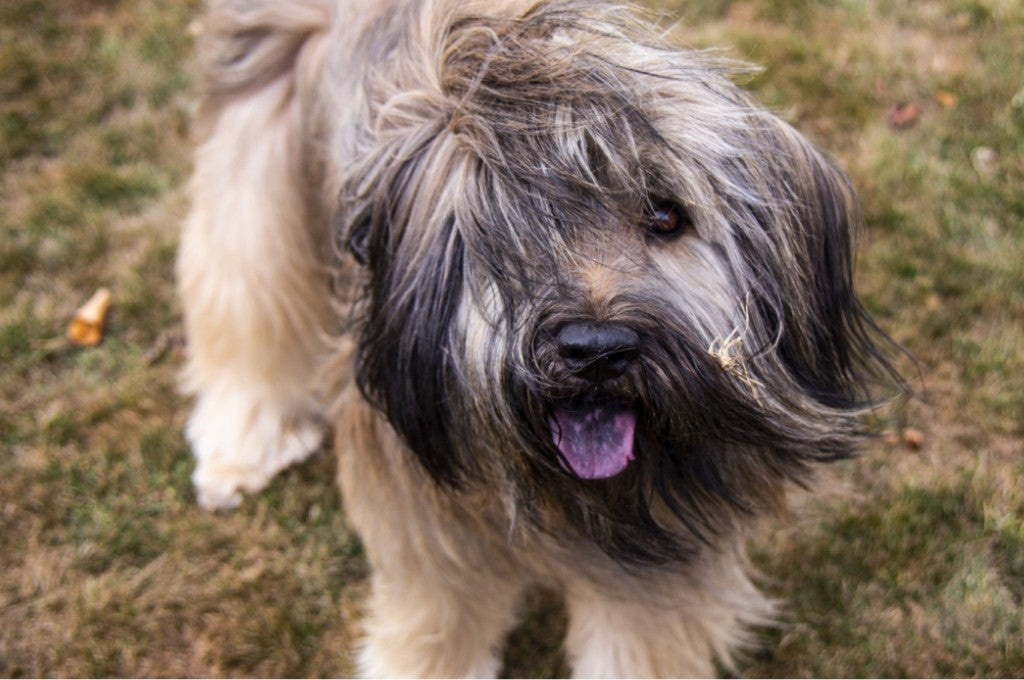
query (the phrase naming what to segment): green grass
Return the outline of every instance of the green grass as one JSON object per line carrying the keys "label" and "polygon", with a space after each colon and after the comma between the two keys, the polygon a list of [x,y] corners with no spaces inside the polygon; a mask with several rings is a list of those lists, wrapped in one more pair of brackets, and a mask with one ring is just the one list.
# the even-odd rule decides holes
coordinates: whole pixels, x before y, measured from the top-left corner
{"label": "green grass", "polygon": [[[188,29],[200,0],[171,3],[154,0],[5,0],[0,6],[0,578],[0,676],[348,675],[368,575],[360,544],[345,522],[329,452],[287,473],[231,515],[199,512],[189,482],[192,464],[180,432],[189,406],[176,392],[182,333],[173,282],[174,255],[189,166],[190,42]],[[920,450],[877,441],[858,460],[831,467],[812,494],[797,495],[789,522],[770,525],[750,547],[769,592],[787,603],[780,627],[763,631],[766,645],[739,670],[746,676],[1024,676],[1024,205],[1024,5],[1010,0],[844,0],[785,2],[778,0],[652,0],[651,4],[685,20],[678,39],[695,46],[725,45],[727,54],[765,66],[744,84],[838,159],[859,189],[865,221],[857,280],[870,311],[920,362],[903,362],[922,398],[897,403],[877,419],[887,429],[915,428],[925,435]],[[556,643],[565,628],[565,613],[549,595],[536,595],[527,622],[512,635],[505,657],[509,676],[567,672]],[[99,286],[112,288],[114,305],[106,340],[94,350],[73,349],[62,338],[72,311]],[[895,131],[886,122],[889,109],[912,100],[922,109],[916,125]]]}

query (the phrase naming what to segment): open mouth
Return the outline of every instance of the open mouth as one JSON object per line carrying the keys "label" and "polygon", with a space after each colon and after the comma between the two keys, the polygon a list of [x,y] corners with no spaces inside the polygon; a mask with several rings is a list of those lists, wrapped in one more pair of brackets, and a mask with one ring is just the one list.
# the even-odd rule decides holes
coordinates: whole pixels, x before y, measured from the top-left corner
{"label": "open mouth", "polygon": [[619,402],[600,401],[571,403],[558,406],[548,420],[553,440],[571,471],[581,479],[600,479],[612,477],[623,471],[634,458],[634,438],[636,423],[636,414],[632,408]]}

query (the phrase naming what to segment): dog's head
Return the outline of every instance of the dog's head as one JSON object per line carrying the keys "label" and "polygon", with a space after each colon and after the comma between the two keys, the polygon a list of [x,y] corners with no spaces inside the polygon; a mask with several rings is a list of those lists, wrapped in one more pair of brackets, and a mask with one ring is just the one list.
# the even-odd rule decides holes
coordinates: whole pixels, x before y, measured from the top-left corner
{"label": "dog's head", "polygon": [[809,462],[847,456],[858,439],[868,380],[888,370],[875,347],[875,331],[853,292],[851,265],[856,217],[853,195],[843,175],[793,129],[753,103],[728,80],[725,67],[704,54],[663,45],[633,14],[596,3],[540,2],[508,17],[473,16],[469,10],[411,21],[419,33],[399,39],[383,28],[374,49],[381,62],[366,83],[356,159],[346,170],[339,237],[365,267],[364,292],[359,305],[358,382],[366,397],[380,408],[438,484],[503,484],[525,508],[544,507],[539,523],[554,512],[620,559],[644,561],[684,556],[702,539],[731,526],[734,518],[776,503],[784,480],[801,477]]}

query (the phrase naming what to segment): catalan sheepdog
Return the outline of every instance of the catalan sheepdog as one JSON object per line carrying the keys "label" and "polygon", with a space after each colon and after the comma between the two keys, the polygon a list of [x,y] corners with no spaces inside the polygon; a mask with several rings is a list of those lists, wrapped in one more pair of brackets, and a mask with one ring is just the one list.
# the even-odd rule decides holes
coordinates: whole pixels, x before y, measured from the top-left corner
{"label": "catalan sheepdog", "polygon": [[733,65],[705,52],[678,48],[641,11],[602,0],[216,0],[205,19],[200,44],[198,146],[178,270],[189,344],[185,385],[197,400],[186,430],[198,464],[193,477],[200,505],[224,509],[318,447],[326,431],[334,434],[344,504],[373,568],[359,669],[368,676],[492,676],[499,672],[500,649],[527,588],[541,583],[563,594],[570,619],[564,647],[576,676],[706,676],[729,666],[773,609],[753,584],[743,544],[757,518],[780,512],[789,483],[806,483],[814,463],[848,457],[863,436],[863,413],[874,406],[874,386],[890,376],[885,339],[866,315],[854,292],[851,266],[858,216],[847,178],[803,137],[732,84]]}

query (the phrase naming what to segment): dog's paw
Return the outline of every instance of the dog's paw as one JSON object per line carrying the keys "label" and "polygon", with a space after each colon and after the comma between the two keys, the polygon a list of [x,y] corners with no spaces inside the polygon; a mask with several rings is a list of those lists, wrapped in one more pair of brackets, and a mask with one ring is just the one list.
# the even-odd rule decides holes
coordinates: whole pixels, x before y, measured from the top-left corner
{"label": "dog's paw", "polygon": [[[424,650],[413,647],[415,651],[390,649],[386,651],[378,649],[379,645],[365,644],[358,657],[359,678],[425,677],[476,678],[496,678],[501,668],[501,663],[490,650],[481,650],[474,658],[465,658],[456,651],[451,654],[445,653],[438,648],[445,644],[433,635],[434,649]],[[416,651],[423,653],[418,655]]]}
{"label": "dog's paw", "polygon": [[212,470],[207,466],[198,466],[192,477],[197,502],[200,507],[213,511],[224,511],[231,510],[239,506],[242,500],[241,492],[237,490],[240,486],[239,477],[234,471]]}
{"label": "dog's paw", "polygon": [[279,404],[263,402],[251,404],[246,408],[229,400],[217,402],[211,399],[200,399],[186,429],[186,435],[198,463],[192,477],[199,506],[211,510],[230,510],[241,503],[243,493],[254,493],[263,489],[278,472],[305,459],[320,447],[326,429],[321,416],[306,405],[301,410]]}

